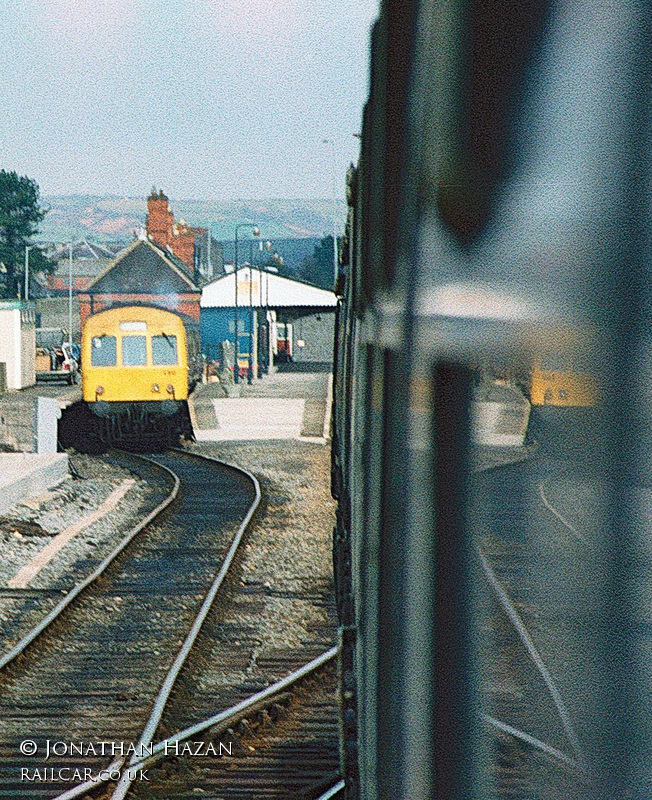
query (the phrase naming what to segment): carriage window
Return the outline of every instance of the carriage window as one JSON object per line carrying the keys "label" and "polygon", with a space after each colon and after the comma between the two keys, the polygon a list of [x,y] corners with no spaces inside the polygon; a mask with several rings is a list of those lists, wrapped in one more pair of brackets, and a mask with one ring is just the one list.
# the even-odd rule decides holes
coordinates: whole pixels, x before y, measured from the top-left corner
{"label": "carriage window", "polygon": [[116,338],[112,336],[99,336],[92,339],[91,352],[91,362],[92,366],[116,366]]}
{"label": "carriage window", "polygon": [[122,338],[122,362],[123,366],[142,366],[146,365],[146,337],[142,336],[130,336]]}
{"label": "carriage window", "polygon": [[177,350],[177,341],[176,336],[171,335],[152,336],[152,363],[157,366],[162,365],[175,365],[178,363]]}

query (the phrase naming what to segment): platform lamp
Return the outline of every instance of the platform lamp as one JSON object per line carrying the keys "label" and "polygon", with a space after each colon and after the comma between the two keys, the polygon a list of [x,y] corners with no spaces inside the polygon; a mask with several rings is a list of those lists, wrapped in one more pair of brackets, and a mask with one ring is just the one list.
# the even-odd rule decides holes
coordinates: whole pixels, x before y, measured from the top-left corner
{"label": "platform lamp", "polygon": [[234,333],[234,382],[239,384],[238,349],[238,281],[237,273],[238,271],[238,231],[243,228],[252,228],[252,234],[257,237],[260,233],[258,226],[253,223],[242,223],[235,226],[235,247],[234,270],[235,296]]}
{"label": "platform lamp", "polygon": [[[269,319],[269,273],[278,273],[278,268],[273,266],[267,265],[264,269],[266,278],[265,283],[265,320],[267,336],[265,362],[265,370],[267,374],[269,374],[272,357],[271,327]],[[261,283],[261,292],[262,290],[262,281]]]}
{"label": "platform lamp", "polygon": [[[258,320],[262,319],[263,298],[262,285],[262,272],[266,270],[265,264],[259,263],[258,269],[259,277],[259,305]],[[252,285],[250,282],[250,305],[252,340],[252,345],[250,357],[249,372],[250,382],[253,375],[253,312]],[[271,241],[259,241],[259,250],[261,253],[265,250],[267,251],[271,250],[272,245]],[[260,355],[262,348],[258,347],[258,371],[259,377],[261,373]],[[267,319],[265,316],[264,328],[266,331]],[[253,256],[250,260],[253,268]],[[259,330],[263,330],[263,326],[259,326]],[[260,335],[258,341],[262,345]]]}
{"label": "platform lamp", "polygon": [[[284,266],[284,260],[282,256],[280,256],[278,252],[274,252],[272,259],[279,266],[268,266],[266,272],[266,316],[269,316],[269,273],[278,274],[279,272],[279,267]],[[271,363],[272,357],[271,328],[270,331],[270,340],[268,346],[268,362]]]}

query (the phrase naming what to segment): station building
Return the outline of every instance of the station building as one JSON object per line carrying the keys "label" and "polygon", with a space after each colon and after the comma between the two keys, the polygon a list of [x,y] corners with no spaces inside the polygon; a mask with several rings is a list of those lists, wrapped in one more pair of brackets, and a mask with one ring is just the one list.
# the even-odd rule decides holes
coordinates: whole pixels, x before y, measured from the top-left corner
{"label": "station building", "polygon": [[251,367],[254,378],[278,362],[291,361],[297,364],[328,366],[332,362],[335,314],[338,299],[334,293],[302,282],[286,278],[269,271],[245,265],[237,270],[237,296],[236,291],[236,274],[231,272],[205,286],[202,291],[201,306],[202,350],[209,360],[219,360],[222,355],[224,341],[234,346],[237,321],[239,375],[245,377]]}
{"label": "station building", "polygon": [[84,285],[78,287],[79,315],[81,328],[90,315],[112,307],[130,305],[149,305],[167,309],[189,317],[200,323],[200,286],[215,275],[223,272],[223,254],[221,244],[215,241],[208,229],[188,226],[183,220],[175,221],[167,196],[160,190],[153,189],[147,200],[147,215],[144,229],[136,240],[116,256],[97,274]]}

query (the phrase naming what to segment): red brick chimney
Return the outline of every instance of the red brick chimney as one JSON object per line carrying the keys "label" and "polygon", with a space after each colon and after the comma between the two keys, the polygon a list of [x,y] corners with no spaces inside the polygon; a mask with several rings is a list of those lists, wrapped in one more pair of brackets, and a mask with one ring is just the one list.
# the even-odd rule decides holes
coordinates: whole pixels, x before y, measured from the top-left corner
{"label": "red brick chimney", "polygon": [[146,220],[146,233],[153,242],[163,248],[169,247],[173,253],[188,267],[191,274],[194,268],[194,257],[195,235],[182,219],[179,224],[175,224],[173,214],[169,208],[168,198],[161,189],[157,192],[154,187],[147,201],[148,212]]}
{"label": "red brick chimney", "polygon": [[192,272],[194,264],[195,235],[182,219],[179,224],[174,224],[171,248],[176,256],[187,265]]}
{"label": "red brick chimney", "polygon": [[146,220],[146,231],[149,238],[156,244],[164,248],[172,243],[173,219],[173,214],[169,209],[168,198],[161,190],[157,193],[154,187],[147,201],[148,212]]}

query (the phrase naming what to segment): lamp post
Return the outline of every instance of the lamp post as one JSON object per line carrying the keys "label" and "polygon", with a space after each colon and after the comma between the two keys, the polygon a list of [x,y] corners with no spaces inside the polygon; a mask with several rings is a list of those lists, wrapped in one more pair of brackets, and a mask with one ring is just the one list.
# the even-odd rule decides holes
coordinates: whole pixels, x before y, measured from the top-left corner
{"label": "lamp post", "polygon": [[239,384],[238,348],[238,274],[238,231],[243,228],[252,228],[252,234],[258,237],[260,232],[256,224],[252,223],[242,223],[235,226],[235,248],[234,271],[235,293],[234,335],[234,382]]}
{"label": "lamp post", "polygon": [[[284,266],[284,260],[282,256],[280,256],[278,252],[274,252],[272,259],[279,266],[268,267],[268,273],[279,274],[279,267]],[[287,316],[283,316],[285,320],[284,324],[286,333],[285,335],[286,344],[287,346]],[[267,285],[267,305],[269,305],[269,278],[268,276]],[[277,350],[278,336],[278,328],[276,326],[275,331],[276,340],[275,347]],[[275,312],[275,320],[278,327],[278,325],[278,314]],[[270,356],[271,354],[271,341],[270,343]]]}
{"label": "lamp post", "polygon": [[69,323],[69,344],[72,344],[72,314],[73,274],[73,244],[71,241],[69,244],[69,296],[68,301]]}
{"label": "lamp post", "polygon": [[[278,273],[278,267],[267,266],[265,269],[266,279],[265,317],[267,334],[266,357],[266,371],[269,375],[270,367],[272,364],[272,352],[271,329],[269,318],[269,273]],[[274,260],[279,260],[278,254],[274,254]]]}
{"label": "lamp post", "polygon": [[210,224],[206,227],[207,233],[207,256],[206,275],[209,281],[213,279],[213,273],[211,259],[211,249],[212,229]]}
{"label": "lamp post", "polygon": [[25,301],[29,301],[29,252],[34,245],[27,246],[26,244],[25,249],[25,282],[24,297]]}
{"label": "lamp post", "polygon": [[333,262],[334,290],[337,286],[338,276],[337,241],[337,215],[336,192],[336,164],[335,145],[333,141],[329,139],[324,139],[323,143],[331,146],[332,164],[332,201],[333,245]]}
{"label": "lamp post", "polygon": [[[263,304],[262,275],[264,270],[266,273],[267,267],[260,262],[258,266],[259,286],[259,310],[257,316],[258,321],[257,356],[258,365],[257,370],[259,377],[260,377],[267,364],[261,364],[261,355],[264,351],[263,345],[264,345],[262,333],[264,331],[267,337],[267,318],[266,314],[263,322]],[[261,253],[265,250],[269,251],[271,248],[271,241],[259,241],[259,249]],[[252,318],[252,343],[253,341],[253,309],[251,310]],[[252,299],[251,294],[252,288],[250,285],[250,305],[252,305]],[[252,374],[253,366],[250,360],[250,374]],[[251,264],[253,269],[253,257],[251,257]],[[263,360],[267,361],[267,353]]]}
{"label": "lamp post", "polygon": [[248,366],[247,381],[250,386],[253,382],[253,358],[254,336],[253,303],[253,240],[250,240],[250,247],[249,272],[249,326],[250,330],[249,335],[249,345]]}

